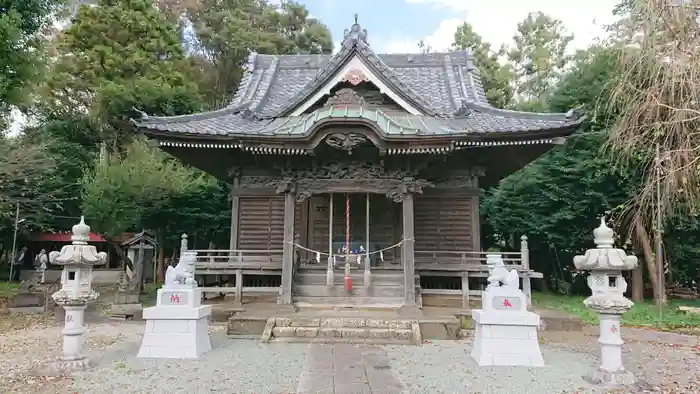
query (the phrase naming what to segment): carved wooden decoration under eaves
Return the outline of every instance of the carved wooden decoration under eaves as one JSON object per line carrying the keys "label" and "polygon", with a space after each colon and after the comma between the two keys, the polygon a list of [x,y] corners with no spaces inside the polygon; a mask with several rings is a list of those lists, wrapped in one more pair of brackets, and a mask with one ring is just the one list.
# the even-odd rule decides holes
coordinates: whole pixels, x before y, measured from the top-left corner
{"label": "carved wooden decoration under eaves", "polygon": [[329,164],[305,170],[284,170],[280,176],[240,176],[240,186],[244,188],[264,188],[275,189],[277,193],[284,193],[291,192],[295,193],[297,202],[302,202],[314,195],[332,192],[353,192],[383,194],[394,202],[401,202],[409,194],[422,194],[424,188],[435,186],[424,179],[417,179],[411,171],[395,169],[386,170],[380,166],[363,163],[353,163],[349,164]]}
{"label": "carved wooden decoration under eaves", "polygon": [[343,88],[338,90],[335,94],[326,101],[326,105],[330,106],[339,105],[356,105],[360,106],[365,103],[365,99],[361,96],[354,90],[350,88]]}
{"label": "carved wooden decoration under eaves", "polygon": [[356,133],[333,133],[325,139],[326,144],[334,148],[335,148],[347,151],[349,153],[356,147],[361,144],[367,141],[367,139],[364,135]]}
{"label": "carved wooden decoration under eaves", "polygon": [[388,198],[396,202],[402,201],[408,193],[421,194],[424,188],[434,186],[428,181],[421,179],[416,179],[411,172],[404,170],[386,170],[377,165],[352,163],[344,165],[334,164],[319,167],[309,170],[298,171],[293,175],[297,197],[297,201],[301,202],[316,194],[353,190],[360,192],[383,194]]}

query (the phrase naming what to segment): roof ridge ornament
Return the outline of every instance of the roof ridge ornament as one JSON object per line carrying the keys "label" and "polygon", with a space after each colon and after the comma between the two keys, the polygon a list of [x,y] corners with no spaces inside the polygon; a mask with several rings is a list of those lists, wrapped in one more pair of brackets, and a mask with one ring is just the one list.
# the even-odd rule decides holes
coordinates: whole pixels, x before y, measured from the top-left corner
{"label": "roof ridge ornament", "polygon": [[344,46],[348,43],[355,45],[360,42],[362,42],[367,45],[369,45],[367,38],[367,29],[362,29],[358,21],[358,15],[356,12],[354,15],[354,23],[350,29],[344,29],[344,39],[341,45]]}

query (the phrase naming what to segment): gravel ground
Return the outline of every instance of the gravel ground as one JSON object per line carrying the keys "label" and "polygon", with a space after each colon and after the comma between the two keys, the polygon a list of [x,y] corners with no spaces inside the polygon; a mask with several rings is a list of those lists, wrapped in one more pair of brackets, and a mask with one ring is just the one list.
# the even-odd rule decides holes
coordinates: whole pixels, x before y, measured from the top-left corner
{"label": "gravel ground", "polygon": [[134,358],[140,344],[139,340],[125,342],[105,353],[99,367],[82,374],[74,379],[69,392],[76,393],[176,393],[188,394],[217,392],[222,393],[266,393],[273,394],[295,392],[309,345],[277,343],[266,345],[253,340],[233,340],[226,338],[224,327],[215,325],[211,330],[212,350],[196,360],[159,360]]}
{"label": "gravel ground", "polygon": [[[641,380],[638,385],[622,390],[600,390],[586,383],[581,377],[598,364],[597,337],[588,333],[566,332],[541,332],[543,357],[547,366],[540,368],[515,367],[481,368],[471,359],[471,340],[455,341],[430,341],[419,348],[395,346],[387,348],[393,370],[411,394],[460,393],[518,394],[529,393],[537,394],[574,393],[668,393],[681,394],[700,393],[700,381],[696,375],[700,367],[699,347],[684,345],[697,339],[691,337],[641,330],[628,338],[623,353],[625,366]],[[654,338],[662,338],[666,343],[649,343]]]}
{"label": "gravel ground", "polygon": [[436,341],[424,344],[421,348],[410,347],[392,347],[388,352],[393,369],[410,393],[418,394],[457,393],[534,393],[538,394],[571,393],[588,387],[580,377],[596,362],[594,356],[585,354],[572,357],[571,353],[557,349],[543,349],[543,357],[547,366],[542,368],[506,367],[479,367],[471,357],[471,341]]}
{"label": "gravel ground", "polygon": [[[193,394],[215,392],[250,394],[278,394],[295,392],[309,345],[283,343],[264,345],[256,341],[231,340],[226,338],[222,326],[211,326],[213,350],[197,360],[147,360],[135,358],[144,326],[138,323],[91,324],[87,339],[88,355],[101,359],[96,368],[72,378],[33,378],[26,373],[31,367],[60,355],[61,340],[60,327],[41,327],[0,333],[0,386],[3,392],[16,394],[33,393],[69,394],[81,393],[182,393]],[[589,333],[564,333],[542,332],[543,353],[547,367],[530,369],[514,367],[478,368],[470,357],[471,341],[427,341],[422,347],[404,346],[385,347],[394,374],[403,382],[407,393],[422,394],[482,393],[509,394],[605,393],[588,386],[580,377],[597,364],[597,338]],[[700,367],[697,338],[642,331],[634,334],[630,329],[624,353],[626,366],[643,380],[639,385],[616,393],[700,393],[700,385],[696,377]]]}

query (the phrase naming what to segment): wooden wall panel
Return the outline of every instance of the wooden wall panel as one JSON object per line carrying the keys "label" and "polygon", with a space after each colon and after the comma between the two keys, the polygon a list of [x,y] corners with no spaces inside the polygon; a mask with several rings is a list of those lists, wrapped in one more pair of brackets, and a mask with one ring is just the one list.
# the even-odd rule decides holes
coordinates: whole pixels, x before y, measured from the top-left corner
{"label": "wooden wall panel", "polygon": [[240,197],[239,220],[239,234],[238,249],[243,250],[281,250],[283,246],[284,218],[284,196],[275,196],[271,197]]}
{"label": "wooden wall panel", "polygon": [[415,231],[415,250],[420,251],[472,251],[477,244],[478,229],[475,228],[479,221],[475,219],[474,207],[478,197],[472,196],[434,196],[416,196],[415,201],[414,219]]}

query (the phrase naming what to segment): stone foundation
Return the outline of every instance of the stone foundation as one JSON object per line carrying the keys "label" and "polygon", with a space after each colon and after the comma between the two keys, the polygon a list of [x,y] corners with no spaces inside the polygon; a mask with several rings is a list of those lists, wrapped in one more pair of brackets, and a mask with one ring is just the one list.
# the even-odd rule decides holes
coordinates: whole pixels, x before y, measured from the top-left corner
{"label": "stone foundation", "polygon": [[481,366],[545,366],[539,346],[537,331],[539,323],[539,316],[530,312],[496,312],[486,313],[480,310],[474,310],[473,315],[476,324],[473,347],[471,355],[477,362]]}
{"label": "stone foundation", "polygon": [[197,288],[158,289],[158,306],[143,309],[143,317],[146,322],[146,326],[141,346],[137,357],[150,358],[173,358],[177,359],[192,358],[197,358],[204,353],[211,350],[211,346],[208,327],[208,319],[212,312],[212,306],[201,306],[201,289]]}

